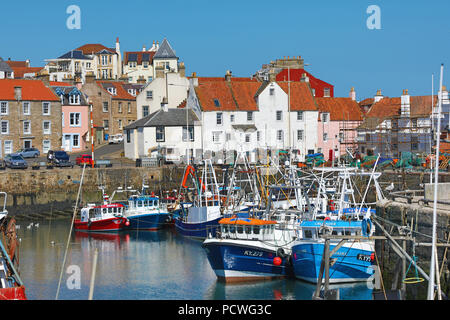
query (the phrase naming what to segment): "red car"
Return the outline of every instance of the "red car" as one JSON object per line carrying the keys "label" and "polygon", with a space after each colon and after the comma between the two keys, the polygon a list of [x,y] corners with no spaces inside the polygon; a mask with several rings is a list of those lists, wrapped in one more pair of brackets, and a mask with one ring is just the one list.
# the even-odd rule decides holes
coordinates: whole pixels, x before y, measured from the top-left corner
{"label": "red car", "polygon": [[76,164],[82,166],[84,164],[86,164],[88,166],[92,166],[93,163],[92,156],[87,154],[83,154],[76,158]]}

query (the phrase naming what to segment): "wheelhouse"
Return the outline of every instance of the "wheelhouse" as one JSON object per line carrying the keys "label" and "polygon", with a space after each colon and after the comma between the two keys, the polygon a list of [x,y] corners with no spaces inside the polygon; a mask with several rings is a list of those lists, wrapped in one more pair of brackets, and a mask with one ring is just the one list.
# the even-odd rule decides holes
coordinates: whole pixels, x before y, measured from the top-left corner
{"label": "wheelhouse", "polygon": [[130,197],[128,201],[128,207],[130,210],[149,209],[158,209],[159,205],[159,198],[155,197],[151,197],[141,196],[139,197]]}
{"label": "wheelhouse", "polygon": [[123,215],[124,211],[124,206],[121,204],[109,204],[97,206],[91,204],[81,210],[81,219],[80,217],[81,222],[85,222],[89,220],[89,219],[94,220],[104,219],[110,217],[118,217]]}
{"label": "wheelhouse", "polygon": [[299,239],[306,240],[317,240],[327,231],[331,233],[331,235],[346,236],[360,236],[370,234],[372,233],[372,225],[369,225],[369,230],[364,233],[363,228],[368,228],[365,224],[367,220],[355,221],[339,221],[327,220],[319,221],[315,221],[305,221],[301,223],[299,230]]}
{"label": "wheelhouse", "polygon": [[224,218],[219,221],[220,229],[220,237],[228,239],[260,240],[270,240],[274,238],[275,227],[277,223],[276,221],[256,219],[252,218],[244,218],[232,217],[230,218]]}

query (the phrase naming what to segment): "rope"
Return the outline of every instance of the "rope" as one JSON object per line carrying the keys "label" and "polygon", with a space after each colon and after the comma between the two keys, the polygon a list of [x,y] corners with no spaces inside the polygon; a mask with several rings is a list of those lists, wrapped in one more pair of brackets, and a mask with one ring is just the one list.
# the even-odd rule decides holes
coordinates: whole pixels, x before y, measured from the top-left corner
{"label": "rope", "polygon": [[74,209],[71,226],[70,229],[67,241],[63,262],[61,268],[60,276],[57,289],[55,300],[57,300],[58,299],[61,282],[65,264],[67,256],[67,252],[69,247],[70,241],[71,236],[75,219],[76,214],[78,206],[78,201],[80,196],[86,165],[86,163],[84,163],[83,168],[82,175],[78,192],[77,197],[76,203]]}

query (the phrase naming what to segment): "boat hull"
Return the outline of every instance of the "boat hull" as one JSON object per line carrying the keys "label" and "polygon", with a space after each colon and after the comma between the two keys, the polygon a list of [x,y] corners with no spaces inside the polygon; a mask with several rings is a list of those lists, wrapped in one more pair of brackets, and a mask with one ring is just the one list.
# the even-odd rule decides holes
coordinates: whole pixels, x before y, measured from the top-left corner
{"label": "boat hull", "polygon": [[[329,275],[329,283],[336,283],[357,282],[368,281],[374,273],[374,269],[370,266],[372,265],[370,258],[373,251],[373,242],[350,242],[339,249],[336,253],[331,256],[330,260]],[[303,242],[292,246],[292,254],[295,277],[302,280],[313,283],[317,283],[324,249],[324,244],[315,242]],[[335,247],[336,244],[330,244],[330,251]],[[323,274],[322,283],[325,277]]]}
{"label": "boat hull", "polygon": [[206,252],[208,260],[218,279],[225,282],[235,282],[256,281],[288,277],[293,277],[293,270],[289,256],[282,258],[282,263],[278,266],[274,264],[274,259],[277,255],[275,246],[271,249],[263,246],[259,241],[237,241],[218,239],[207,239],[202,245]]}
{"label": "boat hull", "polygon": [[92,221],[91,223],[86,222],[82,222],[79,220],[75,220],[74,224],[74,228],[76,231],[93,232],[107,232],[118,231],[123,230],[126,226],[127,218],[122,217],[116,217],[112,218],[105,219]]}
{"label": "boat hull", "polygon": [[223,218],[219,216],[219,218],[204,222],[200,222],[192,223],[186,222],[179,218],[175,220],[175,226],[178,233],[184,236],[204,239],[209,235],[207,234],[215,235],[216,231],[219,226],[219,221]]}
{"label": "boat hull", "polygon": [[20,287],[2,288],[0,290],[0,300],[27,300],[27,298],[25,294],[25,287],[23,286],[18,286]]}
{"label": "boat hull", "polygon": [[160,229],[164,227],[168,224],[168,219],[170,218],[169,213],[151,213],[149,214],[140,214],[128,216],[127,217],[130,223],[127,229],[139,230],[156,230]]}

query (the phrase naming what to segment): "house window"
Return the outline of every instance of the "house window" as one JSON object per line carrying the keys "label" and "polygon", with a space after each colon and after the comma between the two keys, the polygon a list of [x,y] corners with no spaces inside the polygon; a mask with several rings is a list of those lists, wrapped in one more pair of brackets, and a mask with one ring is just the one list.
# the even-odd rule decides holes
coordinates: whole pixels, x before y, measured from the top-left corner
{"label": "house window", "polygon": [[218,99],[213,99],[215,107],[220,107],[220,103]]}
{"label": "house window", "polygon": [[86,68],[90,69],[91,67],[91,63],[90,62],[86,62]]}
{"label": "house window", "polygon": [[249,111],[248,113],[247,111],[247,121],[252,121],[253,119],[253,112]]}
{"label": "house window", "polygon": [[324,88],[324,97],[330,97],[330,88]]}
{"label": "house window", "polygon": [[122,102],[118,102],[118,112],[121,113],[122,113]]}
{"label": "house window", "polygon": [[277,140],[279,141],[283,141],[283,130],[278,130],[277,133]]}
{"label": "house window", "polygon": [[142,117],[145,117],[149,115],[149,106],[143,106],[142,109]]}
{"label": "house window", "polygon": [[250,134],[246,134],[245,137],[245,142],[248,143],[250,142]]}
{"label": "house window", "polygon": [[26,134],[31,134],[31,121],[27,120],[28,121],[23,121],[23,133]]}
{"label": "house window", "polygon": [[23,102],[22,106],[23,108],[23,115],[30,115],[30,102]]}
{"label": "house window", "polygon": [[72,134],[72,147],[77,147],[81,146],[79,144],[79,136],[78,134],[74,134],[73,136]]}
{"label": "house window", "polygon": [[222,113],[217,113],[216,116],[216,124],[218,125],[222,125],[223,115]]}
{"label": "house window", "polygon": [[127,143],[130,143],[131,141],[131,135],[130,130],[126,130],[126,139]]}
{"label": "house window", "polygon": [[303,121],[303,111],[297,111],[297,120],[299,121]]}
{"label": "house window", "polygon": [[165,127],[161,126],[157,126],[156,129],[156,141],[159,142],[164,142],[165,140]]}
{"label": "house window", "polygon": [[70,126],[72,126],[76,127],[81,126],[81,122],[80,120],[81,114],[79,113],[70,113],[69,117],[70,121]]}
{"label": "house window", "polygon": [[235,117],[235,115],[231,114],[230,117],[230,122],[233,123],[234,123]]}
{"label": "house window", "polygon": [[282,120],[282,111],[276,111],[276,120],[278,121]]}
{"label": "house window", "polygon": [[106,69],[102,69],[102,77],[103,79],[107,79],[108,77],[108,70]]}
{"label": "house window", "polygon": [[151,82],[153,78],[151,77],[153,76],[149,76],[147,81],[150,82]]}
{"label": "house window", "polygon": [[69,104],[73,105],[74,104],[79,105],[80,103],[80,95],[70,95],[69,98]]}
{"label": "house window", "polygon": [[329,114],[327,113],[322,113],[322,120],[325,124],[326,123],[328,122]]}
{"label": "house window", "polygon": [[269,95],[273,96],[275,91],[275,89],[274,88],[270,88],[269,91]]}
{"label": "house window", "polygon": [[43,153],[45,154],[49,152],[47,151],[49,151],[51,147],[51,143],[50,140],[43,140]]}
{"label": "house window", "polygon": [[304,131],[302,130],[297,130],[297,140],[299,141],[303,141],[303,139]]}
{"label": "house window", "polygon": [[221,141],[220,140],[221,131],[213,131],[212,134],[212,141],[217,143]]}
{"label": "house window", "polygon": [[153,99],[153,91],[149,90],[150,91],[146,91],[146,98],[149,99]]}
{"label": "house window", "polygon": [[9,122],[8,120],[4,120],[0,122],[1,135],[2,134],[9,134]]}
{"label": "house window", "polygon": [[104,130],[109,130],[109,120],[103,120],[103,124]]}
{"label": "house window", "polygon": [[3,115],[7,115],[8,113],[8,102],[4,101],[0,102],[0,114]]}
{"label": "house window", "polygon": [[50,115],[50,102],[43,102],[42,105],[42,111],[43,115]]}
{"label": "house window", "polygon": [[188,126],[183,126],[183,135],[182,137],[183,141],[188,141],[187,133],[189,132],[189,141],[194,141],[194,127],[192,126],[186,127]]}
{"label": "house window", "polygon": [[260,141],[260,138],[261,134],[260,133],[262,132],[258,131],[255,133],[257,133],[256,137],[258,142]]}
{"label": "house window", "polygon": [[109,102],[105,101],[103,103],[103,112],[108,112],[108,103]]}
{"label": "house window", "polygon": [[145,61],[142,63],[143,67],[144,68],[148,68],[148,61]]}
{"label": "house window", "polygon": [[5,155],[13,153],[13,144],[11,140],[7,140],[5,141],[4,142],[4,153]]}
{"label": "house window", "polygon": [[327,142],[328,136],[328,134],[327,133],[323,133],[323,141],[326,142]]}
{"label": "house window", "polygon": [[107,89],[109,93],[113,94],[111,95],[116,95],[117,93],[117,91],[115,87],[108,87]]}
{"label": "house window", "polygon": [[132,103],[128,102],[128,113],[131,113],[131,104]]}
{"label": "house window", "polygon": [[51,121],[43,121],[43,133],[46,134],[51,134]]}
{"label": "house window", "polygon": [[122,126],[122,120],[120,119],[118,119],[118,127],[121,131],[123,127]]}
{"label": "house window", "polygon": [[101,57],[102,65],[104,66],[108,65],[108,56],[106,55],[102,55]]}
{"label": "house window", "polygon": [[32,146],[32,140],[24,140],[23,142],[23,146],[25,149],[33,147]]}
{"label": "house window", "polygon": [[231,133],[226,133],[226,141],[230,141],[231,139]]}

